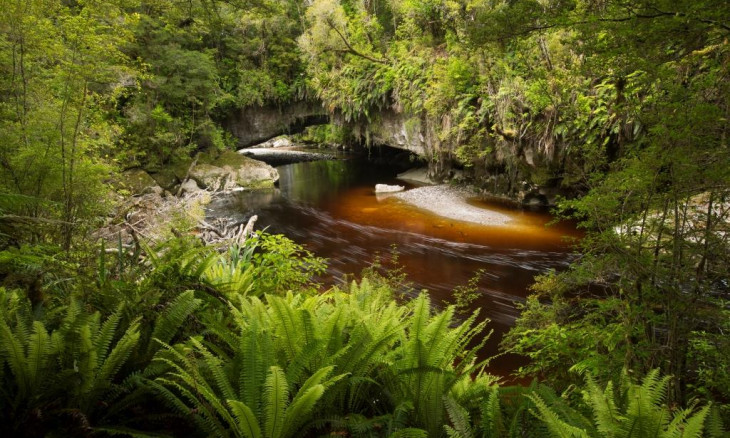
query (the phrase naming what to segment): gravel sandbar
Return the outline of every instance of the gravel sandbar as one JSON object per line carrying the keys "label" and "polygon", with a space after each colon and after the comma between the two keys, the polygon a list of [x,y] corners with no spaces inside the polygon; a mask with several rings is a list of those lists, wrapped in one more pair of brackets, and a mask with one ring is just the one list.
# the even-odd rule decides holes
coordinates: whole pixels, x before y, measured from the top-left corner
{"label": "gravel sandbar", "polygon": [[466,190],[456,188],[446,185],[437,185],[417,188],[391,195],[394,197],[417,207],[450,219],[484,225],[503,225],[513,221],[511,217],[505,214],[471,205],[466,202],[470,195]]}

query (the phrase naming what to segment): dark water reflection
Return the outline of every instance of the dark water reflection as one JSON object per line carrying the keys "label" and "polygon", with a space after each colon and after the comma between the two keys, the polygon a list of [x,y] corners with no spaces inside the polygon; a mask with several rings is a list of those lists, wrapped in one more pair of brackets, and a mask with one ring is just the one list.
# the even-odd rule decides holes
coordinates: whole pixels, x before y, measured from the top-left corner
{"label": "dark water reflection", "polygon": [[[375,183],[404,184],[395,179],[396,172],[386,167],[376,167],[358,160],[332,160],[300,163],[279,167],[280,189],[262,192],[240,192],[214,200],[210,207],[210,215],[233,217],[242,221],[253,213],[259,216],[257,228],[268,227],[268,232],[285,234],[318,255],[329,259],[328,281],[336,281],[347,274],[358,273],[372,261],[375,253],[388,254],[392,245],[396,245],[403,265],[416,290],[427,289],[438,305],[448,300],[455,286],[466,284],[479,268],[487,271],[479,283],[480,297],[475,303],[482,315],[493,322],[489,325],[495,332],[487,347],[489,356],[497,353],[497,345],[503,334],[513,324],[518,314],[515,304],[523,301],[535,276],[551,269],[565,269],[572,258],[569,245],[564,241],[564,236],[577,236],[575,230],[567,225],[545,228],[551,217],[544,213],[517,210],[481,201],[473,201],[474,205],[499,211],[514,218],[509,226],[490,227],[459,222],[420,210],[391,197],[375,196],[373,189]],[[520,365],[521,360],[512,356],[504,356],[493,361],[491,371],[503,375]]]}

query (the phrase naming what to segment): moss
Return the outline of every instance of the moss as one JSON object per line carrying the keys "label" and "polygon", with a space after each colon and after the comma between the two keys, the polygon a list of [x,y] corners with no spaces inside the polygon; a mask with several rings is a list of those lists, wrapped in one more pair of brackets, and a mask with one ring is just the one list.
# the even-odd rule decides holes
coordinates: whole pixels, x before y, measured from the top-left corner
{"label": "moss", "polygon": [[233,168],[237,168],[249,165],[254,161],[234,151],[226,150],[211,156],[211,154],[206,154],[201,157],[201,162],[213,165],[219,167],[229,166]]}
{"label": "moss", "polygon": [[273,189],[274,187],[274,181],[270,180],[259,180],[255,181],[252,181],[248,183],[247,183],[246,187],[250,189],[260,190],[267,189]]}
{"label": "moss", "polygon": [[152,187],[157,187],[158,183],[145,171],[141,169],[132,169],[124,172],[122,176],[121,185],[131,193],[135,195],[144,193],[148,189]]}

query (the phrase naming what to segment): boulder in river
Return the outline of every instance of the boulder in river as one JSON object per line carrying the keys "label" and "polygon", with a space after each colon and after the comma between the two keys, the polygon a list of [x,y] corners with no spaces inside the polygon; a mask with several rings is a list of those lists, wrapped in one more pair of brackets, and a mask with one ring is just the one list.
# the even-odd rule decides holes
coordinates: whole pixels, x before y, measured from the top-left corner
{"label": "boulder in river", "polygon": [[190,178],[194,180],[198,185],[204,188],[220,188],[225,187],[229,177],[229,172],[219,167],[210,164],[202,163],[198,163],[190,170]]}
{"label": "boulder in river", "polygon": [[272,187],[279,178],[278,172],[266,163],[243,156],[232,151],[225,151],[216,155],[206,154],[201,156],[198,162],[189,172],[189,177],[197,182],[199,186],[211,190],[231,190],[239,187],[250,188],[263,188]]}
{"label": "boulder in river", "polygon": [[211,164],[220,167],[229,173],[229,180],[235,182],[238,186],[250,188],[261,188],[272,187],[279,180],[279,175],[277,170],[264,162],[247,157],[233,151],[226,151],[221,153]]}
{"label": "boulder in river", "polygon": [[376,194],[381,193],[388,193],[399,192],[405,190],[405,187],[400,185],[399,185],[376,184],[375,188],[375,192]]}

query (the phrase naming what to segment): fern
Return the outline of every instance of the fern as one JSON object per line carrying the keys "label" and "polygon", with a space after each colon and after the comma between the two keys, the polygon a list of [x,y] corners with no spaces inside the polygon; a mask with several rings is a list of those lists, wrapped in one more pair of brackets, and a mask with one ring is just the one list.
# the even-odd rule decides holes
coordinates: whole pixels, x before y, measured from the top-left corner
{"label": "fern", "polygon": [[[119,326],[121,308],[101,324],[101,314],[87,312],[72,298],[58,327],[49,330],[44,321],[31,319],[36,316],[46,316],[43,312],[31,313],[18,310],[26,306],[21,306],[12,311],[0,311],[0,356],[11,372],[2,374],[5,401],[11,401],[12,411],[11,416],[18,421],[2,426],[14,434],[28,427],[27,421],[34,421],[40,429],[61,420],[71,409],[79,420],[88,423],[107,419],[107,409],[100,409],[102,405],[116,409],[114,404],[129,388],[117,383],[124,380],[118,373],[136,347],[139,339],[139,324],[134,322],[128,326],[123,334],[114,342]],[[35,421],[32,412],[44,412],[43,418]]]}
{"label": "fern", "polygon": [[[160,313],[156,320],[150,339],[157,340],[163,343],[169,343],[180,329],[184,322],[201,304],[201,300],[194,298],[194,292],[189,290],[181,294],[172,301],[163,312]],[[150,342],[148,346],[148,353],[151,354],[158,350],[160,344],[157,342]]]}
{"label": "fern", "polygon": [[667,391],[669,381],[668,377],[661,377],[655,369],[645,376],[641,385],[633,384],[624,379],[620,382],[627,392],[627,403],[622,406],[616,403],[613,384],[608,384],[605,390],[601,391],[590,375],[586,379],[586,388],[583,395],[594,413],[594,423],[586,420],[580,425],[575,421],[566,421],[565,415],[558,414],[556,410],[557,405],[549,406],[537,393],[528,396],[534,403],[537,410],[532,413],[546,424],[554,435],[564,437],[577,437],[600,436],[621,438],[642,437],[668,438],[673,437],[701,437],[710,407],[707,406],[696,412],[693,406],[688,409],[673,413],[663,404]]}
{"label": "fern", "polygon": [[471,438],[475,436],[474,431],[472,430],[470,417],[468,412],[462,407],[451,397],[445,396],[444,398],[445,406],[453,427],[445,425],[445,429],[450,437]]}
{"label": "fern", "polygon": [[285,376],[282,370],[276,366],[272,366],[270,370],[264,386],[264,392],[265,408],[264,415],[265,433],[267,437],[279,437],[283,429],[284,411],[288,395],[287,385]]}
{"label": "fern", "polygon": [[245,404],[237,400],[228,400],[228,403],[238,422],[237,424],[238,429],[243,437],[252,438],[260,438],[262,435],[257,419],[252,410]]}

